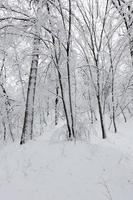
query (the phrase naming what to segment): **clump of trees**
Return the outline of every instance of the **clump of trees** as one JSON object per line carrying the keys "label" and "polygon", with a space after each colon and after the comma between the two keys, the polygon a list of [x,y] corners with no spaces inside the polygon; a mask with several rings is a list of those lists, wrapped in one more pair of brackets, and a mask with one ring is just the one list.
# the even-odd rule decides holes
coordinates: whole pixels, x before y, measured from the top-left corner
{"label": "clump of trees", "polygon": [[0,123],[1,141],[5,141],[10,139],[13,141],[20,137],[20,144],[24,144],[27,140],[32,139],[34,134],[42,134],[45,130],[45,126],[52,122],[56,127],[61,120],[65,121],[66,135],[67,140],[73,140],[86,135],[93,124],[100,122],[101,131],[103,140],[107,137],[106,128],[113,128],[114,132],[118,131],[117,121],[122,118],[126,123],[128,116],[132,116],[133,111],[132,107],[133,67],[133,36],[132,32],[133,22],[133,8],[132,1],[116,0],[89,0],[85,1],[79,0],[31,0],[13,1],[9,0],[5,1],[0,0],[0,7],[0,86]]}

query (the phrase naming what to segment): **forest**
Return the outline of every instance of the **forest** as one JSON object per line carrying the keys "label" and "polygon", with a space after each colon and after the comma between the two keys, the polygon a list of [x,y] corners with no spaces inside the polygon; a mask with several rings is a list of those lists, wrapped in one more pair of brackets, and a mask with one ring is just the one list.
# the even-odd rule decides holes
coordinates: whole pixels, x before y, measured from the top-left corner
{"label": "forest", "polygon": [[[36,200],[89,200],[132,200],[133,190],[133,142],[133,55],[133,0],[0,0],[0,164],[0,199],[5,200],[27,200],[31,199]],[[92,183],[100,176],[102,176],[102,189]],[[50,170],[55,170],[49,175],[50,179],[44,175],[47,170],[50,174]],[[87,182],[90,186],[91,193],[87,188],[84,192],[84,187],[87,187]],[[104,179],[101,174],[108,171]],[[81,180],[83,175],[83,181],[77,180],[78,176]],[[116,168],[116,161],[119,166]],[[68,173],[63,170],[68,169]],[[104,163],[102,166],[98,163]],[[46,187],[44,190],[43,183]],[[90,184],[86,181],[90,180]],[[27,179],[27,185],[25,185]]]}
{"label": "forest", "polygon": [[[0,1],[0,37],[1,41],[0,50],[0,109],[0,120],[1,140],[14,140],[21,136],[20,143],[22,144],[31,139],[36,135],[42,133],[47,125],[47,121],[54,121],[55,126],[63,120],[66,126],[66,139],[71,140],[78,138],[82,138],[85,132],[89,132],[89,126],[99,120],[102,138],[106,138],[106,129],[113,129],[117,133],[117,118],[126,122],[128,118],[132,116],[132,94],[133,86],[132,82],[133,74],[133,41],[132,43],[133,8],[132,1],[125,2],[122,0],[115,1],[106,0],[108,1],[89,0],[84,2],[80,1],[41,1],[18,1],[20,0],[12,1]],[[108,125],[104,124],[107,119]],[[80,131],[81,126],[84,131]]]}

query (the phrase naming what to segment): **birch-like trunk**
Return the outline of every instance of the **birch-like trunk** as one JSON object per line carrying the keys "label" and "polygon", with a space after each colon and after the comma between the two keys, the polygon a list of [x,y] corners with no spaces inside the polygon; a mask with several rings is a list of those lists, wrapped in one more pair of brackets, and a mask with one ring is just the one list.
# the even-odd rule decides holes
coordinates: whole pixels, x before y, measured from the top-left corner
{"label": "birch-like trunk", "polygon": [[9,114],[9,110],[11,107],[10,103],[9,98],[3,85],[4,84],[0,84],[1,87],[4,95],[5,103],[6,117],[8,127],[11,138],[14,143],[14,138],[12,130],[12,127]]}

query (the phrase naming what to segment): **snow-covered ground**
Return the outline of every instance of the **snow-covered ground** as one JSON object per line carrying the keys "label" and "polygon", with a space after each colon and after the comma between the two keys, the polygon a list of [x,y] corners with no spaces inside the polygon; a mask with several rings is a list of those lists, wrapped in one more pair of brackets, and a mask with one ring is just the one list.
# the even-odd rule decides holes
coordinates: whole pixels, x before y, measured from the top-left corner
{"label": "snow-covered ground", "polygon": [[119,134],[115,135],[114,134],[108,135],[108,140],[98,140],[94,143],[82,141],[72,142],[59,141],[54,139],[56,137],[47,137],[44,135],[29,142],[25,145],[21,146],[14,144],[7,145],[0,150],[0,200],[133,200],[133,136],[132,131],[133,129],[132,120],[128,123],[120,126],[119,130]]}

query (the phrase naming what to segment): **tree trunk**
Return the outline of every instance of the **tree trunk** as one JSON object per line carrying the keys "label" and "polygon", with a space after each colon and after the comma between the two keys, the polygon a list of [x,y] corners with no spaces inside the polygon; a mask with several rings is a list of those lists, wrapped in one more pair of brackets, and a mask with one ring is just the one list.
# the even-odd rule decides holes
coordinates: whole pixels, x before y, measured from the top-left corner
{"label": "tree trunk", "polygon": [[56,92],[55,105],[55,125],[59,124],[58,123],[58,106],[59,98],[58,96],[59,92],[59,88],[57,84],[56,86]]}
{"label": "tree trunk", "polygon": [[[115,134],[117,131],[116,123],[115,116],[115,108],[114,95],[114,78],[112,77],[112,88],[111,94],[112,98],[112,117]],[[112,71],[112,75],[113,77],[114,76],[113,73]],[[112,69],[113,71],[113,66]]]}
{"label": "tree trunk", "polygon": [[105,139],[106,138],[106,134],[105,130],[104,123],[103,115],[101,102],[100,93],[100,73],[97,61],[96,63],[97,69],[97,98],[99,113],[100,121],[102,133],[102,138]]}
{"label": "tree trunk", "polygon": [[115,110],[115,106],[114,91],[114,69],[112,57],[111,47],[109,43],[108,42],[109,52],[110,57],[111,71],[111,77],[112,75],[111,79],[112,78],[111,82],[112,82],[111,88],[111,92],[112,106],[112,118],[115,134],[117,131],[116,123]]}
{"label": "tree trunk", "polygon": [[57,65],[56,67],[58,74],[59,82],[61,93],[62,100],[64,112],[65,114],[67,126],[68,132],[68,138],[72,138],[71,137],[72,133],[71,135],[71,130],[69,121],[67,109],[65,101],[64,92],[63,87],[61,74]]}
{"label": "tree trunk", "polygon": [[[122,0],[118,0],[116,1],[112,0],[113,5],[114,5],[123,19],[124,23],[125,23],[125,27],[126,27],[129,40],[129,46],[131,58],[132,68],[133,66],[133,14],[132,9],[133,9],[130,3],[131,3],[130,1],[128,2]],[[128,4],[129,2],[129,6]],[[127,7],[127,11],[126,9]]]}
{"label": "tree trunk", "polygon": [[47,99],[47,109],[46,107],[47,111],[47,117],[48,117],[50,113],[49,112],[49,96]]}
{"label": "tree trunk", "polygon": [[4,131],[3,129],[4,133],[4,137],[3,138],[5,142],[6,140],[6,134],[7,136],[6,131],[6,125],[4,121],[2,120],[3,127]]}
{"label": "tree trunk", "polygon": [[9,132],[12,140],[14,143],[14,138],[12,130],[11,122],[10,121],[9,110],[11,107],[9,99],[5,89],[2,83],[0,86],[1,86],[5,99],[5,105],[6,115],[8,126]]}
{"label": "tree trunk", "polygon": [[106,138],[106,134],[104,124],[103,116],[101,103],[100,98],[100,96],[97,96],[98,106],[99,111],[100,121],[102,132],[102,138],[105,139]]}
{"label": "tree trunk", "polygon": [[[62,77],[59,66],[59,59],[58,54],[56,48],[55,42],[55,38],[53,34],[52,33],[51,31],[51,36],[53,44],[54,50],[54,57],[52,56],[53,61],[56,68],[59,82],[59,86],[61,91],[62,102],[65,115],[66,121],[68,132],[68,139],[72,138],[72,132],[69,120],[69,117],[66,103],[64,93],[63,85],[62,81]],[[68,41],[67,44],[67,70],[69,75],[69,68],[68,70],[69,64],[69,45],[70,45]],[[49,16],[50,14],[50,8],[48,2],[47,3],[47,9]],[[70,40],[69,41],[70,38],[70,33],[69,31],[68,40],[69,42]],[[52,24],[50,20],[49,21],[52,29]],[[69,28],[71,27],[69,23]]]}
{"label": "tree trunk", "polygon": [[28,89],[27,93],[26,106],[25,111],[24,122],[22,132],[20,144],[24,144],[26,140],[27,137],[30,137],[31,140],[33,137],[33,127],[34,109],[34,103],[35,97],[36,85],[37,73],[39,57],[39,50],[40,40],[38,36],[34,36],[33,46],[33,50],[31,66],[29,78]]}
{"label": "tree trunk", "polygon": [[70,138],[71,139],[72,137],[75,138],[74,121],[73,112],[72,98],[71,89],[71,82],[70,67],[70,51],[71,37],[71,33],[72,17],[71,4],[71,0],[69,0],[69,28],[68,33],[67,48],[67,70],[68,86],[69,100],[70,110],[71,124],[71,128],[72,134]]}

